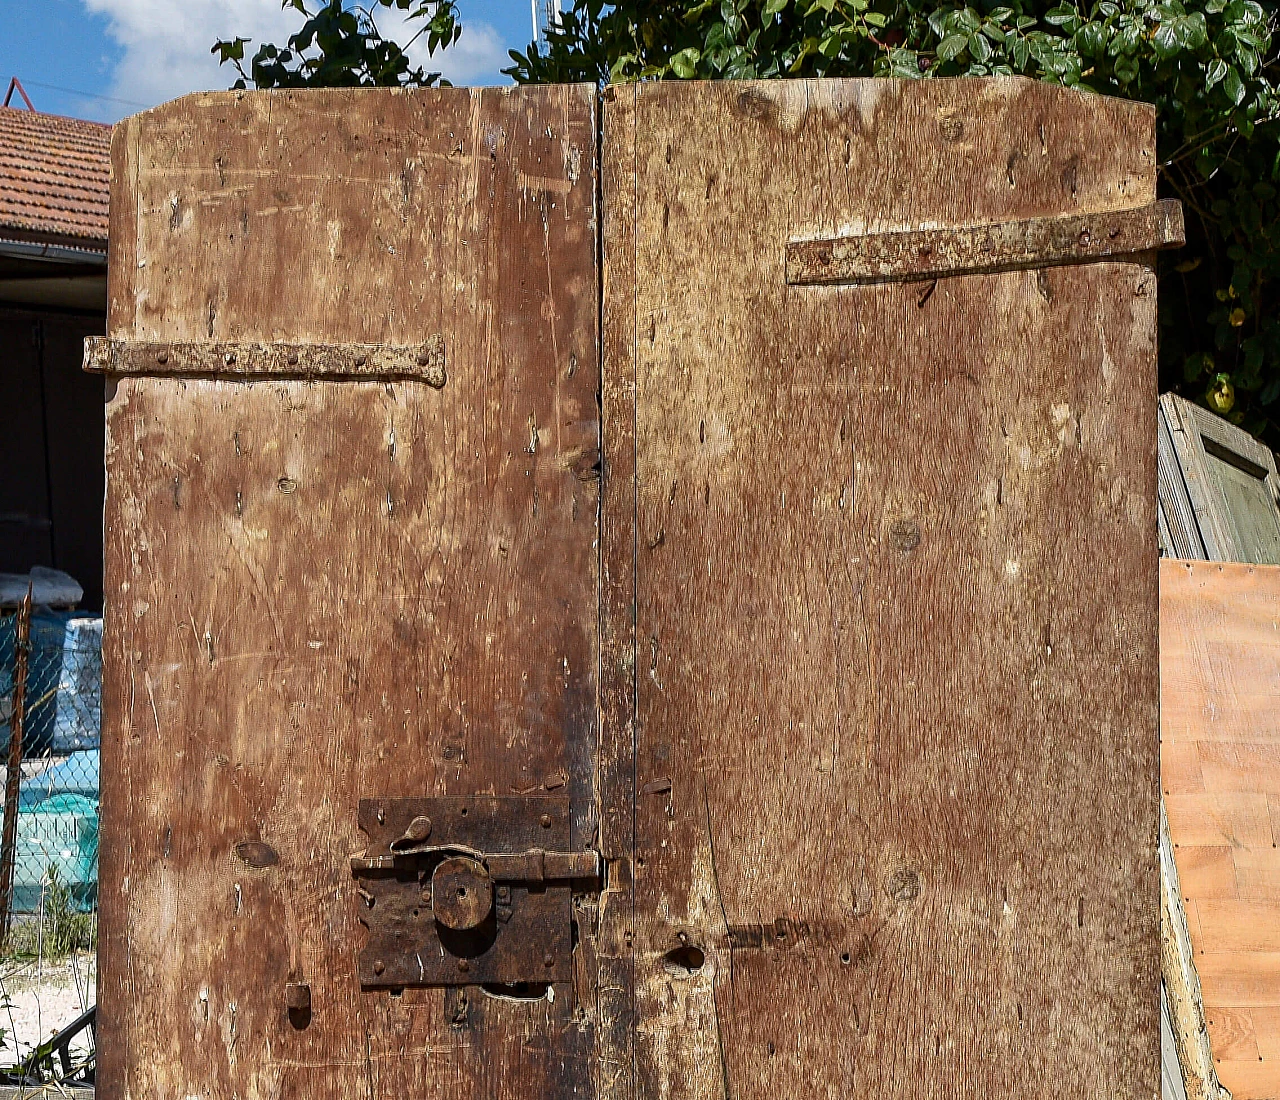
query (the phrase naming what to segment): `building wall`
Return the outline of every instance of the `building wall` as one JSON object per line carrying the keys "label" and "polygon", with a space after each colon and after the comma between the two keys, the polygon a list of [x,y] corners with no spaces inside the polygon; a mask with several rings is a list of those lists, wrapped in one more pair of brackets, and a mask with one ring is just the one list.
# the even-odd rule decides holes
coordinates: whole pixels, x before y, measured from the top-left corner
{"label": "building wall", "polygon": [[104,333],[103,316],[0,306],[0,572],[24,573],[37,564],[65,570],[84,587],[84,608],[102,608],[103,381],[81,371],[84,338]]}

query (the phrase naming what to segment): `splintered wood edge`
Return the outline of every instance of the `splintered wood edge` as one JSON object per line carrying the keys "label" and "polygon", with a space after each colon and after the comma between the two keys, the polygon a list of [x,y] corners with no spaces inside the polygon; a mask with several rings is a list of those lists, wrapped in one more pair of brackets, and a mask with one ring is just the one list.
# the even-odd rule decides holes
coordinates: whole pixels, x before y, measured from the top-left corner
{"label": "splintered wood edge", "polygon": [[279,378],[283,379],[419,380],[439,390],[447,381],[444,337],[435,334],[419,345],[242,343],[167,343],[130,341],[104,337],[86,339],[83,369],[88,372],[108,375],[225,377],[242,380]]}
{"label": "splintered wood edge", "polygon": [[790,285],[855,285],[928,280],[948,276],[992,273],[1099,261],[1184,245],[1185,235],[1181,203],[1167,198],[1142,207],[1104,213],[1039,218],[978,226],[896,232],[789,242],[785,251],[786,282]]}
{"label": "splintered wood edge", "polygon": [[1194,958],[1164,801],[1161,796],[1158,843],[1161,896],[1161,969],[1172,1032],[1188,1100],[1230,1100],[1231,1094],[1219,1081],[1211,1049],[1200,982]]}

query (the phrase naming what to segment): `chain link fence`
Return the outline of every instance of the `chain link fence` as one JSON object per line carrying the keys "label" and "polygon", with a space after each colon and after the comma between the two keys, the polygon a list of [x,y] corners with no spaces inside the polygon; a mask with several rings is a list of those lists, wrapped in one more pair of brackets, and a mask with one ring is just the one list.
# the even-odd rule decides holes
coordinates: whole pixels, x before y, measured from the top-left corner
{"label": "chain link fence", "polygon": [[[81,613],[38,609],[0,609],[0,774],[3,778],[3,830],[0,834],[0,981],[0,1082],[9,1079],[21,1062],[43,1061],[54,1076],[85,1077],[84,1072],[62,1074],[47,1049],[51,1035],[87,1013],[95,1003],[99,822],[99,764],[101,685],[101,618]],[[82,1029],[63,1063],[78,1070],[92,1061],[92,1028]],[[30,1065],[19,1073],[30,1079]]]}

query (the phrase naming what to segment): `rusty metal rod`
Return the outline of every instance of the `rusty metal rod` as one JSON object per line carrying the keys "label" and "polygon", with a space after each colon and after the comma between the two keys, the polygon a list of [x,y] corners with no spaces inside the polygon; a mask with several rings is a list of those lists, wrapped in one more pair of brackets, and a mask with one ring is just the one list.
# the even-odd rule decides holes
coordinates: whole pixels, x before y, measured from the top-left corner
{"label": "rusty metal rod", "polygon": [[0,836],[0,942],[7,940],[10,926],[13,881],[15,867],[17,820],[20,785],[26,685],[28,676],[32,603],[31,584],[19,609],[15,627],[15,672],[6,773],[3,826]]}

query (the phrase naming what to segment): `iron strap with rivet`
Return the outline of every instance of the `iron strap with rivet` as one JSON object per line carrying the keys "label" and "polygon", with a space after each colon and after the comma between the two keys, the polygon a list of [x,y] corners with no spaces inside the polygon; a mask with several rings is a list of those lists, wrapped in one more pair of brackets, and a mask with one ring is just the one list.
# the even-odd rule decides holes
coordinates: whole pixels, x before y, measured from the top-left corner
{"label": "iron strap with rivet", "polygon": [[788,242],[785,253],[786,283],[797,286],[854,285],[923,281],[953,276],[983,274],[1113,260],[1166,248],[1181,247],[1186,241],[1181,203],[1166,198],[1142,207],[1107,212],[1036,218],[983,225],[896,231]]}
{"label": "iron strap with rivet", "polygon": [[444,337],[435,333],[419,343],[406,345],[333,343],[191,342],[168,343],[93,337],[86,340],[83,367],[86,372],[111,375],[226,377],[244,381],[278,379],[384,381],[421,381],[437,390],[447,381]]}

